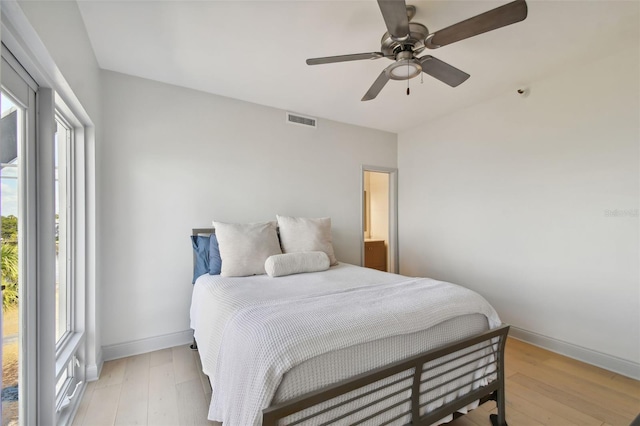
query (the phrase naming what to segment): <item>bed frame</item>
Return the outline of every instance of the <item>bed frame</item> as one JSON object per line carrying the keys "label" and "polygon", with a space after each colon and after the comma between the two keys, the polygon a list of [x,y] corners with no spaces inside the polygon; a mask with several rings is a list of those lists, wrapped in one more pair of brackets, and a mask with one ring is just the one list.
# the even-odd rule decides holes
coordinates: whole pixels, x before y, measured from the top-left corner
{"label": "bed frame", "polygon": [[[458,410],[477,400],[483,403],[493,399],[497,402],[498,414],[491,414],[490,419],[493,426],[506,426],[504,386],[504,349],[509,326],[504,325],[496,329],[418,355],[362,374],[318,390],[270,407],[263,411],[263,426],[279,425],[279,420],[288,416],[394,375],[409,370],[413,376],[412,384],[397,392],[410,391],[410,396],[366,417],[357,424],[361,424],[399,405],[410,402],[411,408],[385,423],[395,421],[407,415],[411,416],[411,425],[430,425],[452,413],[456,417],[461,415]],[[497,369],[497,379],[471,392],[424,415],[420,416],[420,409],[431,401],[420,403],[420,396],[444,387],[449,381],[433,386],[427,385],[427,389],[420,391],[422,383],[428,383],[447,373],[453,373],[465,365],[459,365],[422,380],[423,373],[445,365],[453,360],[437,362],[454,353],[454,360],[479,352],[489,347],[493,351]],[[338,402],[330,407],[298,420],[287,424],[292,425],[297,424],[345,404],[353,402],[367,395],[372,391]],[[382,401],[391,395],[379,399],[334,418],[332,422],[337,421]],[[446,393],[452,393],[473,382],[487,377],[485,375],[475,380]],[[375,389],[377,390],[394,385],[397,381],[393,381]],[[469,375],[468,369],[460,375]],[[482,354],[473,361],[487,356]],[[426,363],[431,363],[429,367],[425,367]],[[399,381],[406,381],[405,377]]]}
{"label": "bed frame", "polygon": [[[389,381],[373,390],[358,392],[353,396],[345,399],[339,397],[395,375],[405,372],[412,376],[411,383],[405,387],[381,398],[361,405],[328,421],[324,419],[322,425],[327,425],[341,420],[404,392],[408,394],[407,398],[399,401],[395,400],[392,404],[352,424],[367,424],[377,416],[404,404],[411,408],[382,424],[388,424],[410,415],[410,425],[430,425],[451,414],[455,418],[462,415],[459,410],[478,400],[482,404],[490,400],[496,401],[498,414],[490,414],[490,420],[493,426],[507,426],[506,417],[504,353],[509,326],[504,324],[501,327],[461,340],[367,372],[283,402],[275,404],[263,410],[262,426],[274,426],[284,424],[291,426],[312,420],[346,404],[352,404],[372,393],[408,380],[407,375],[402,375],[400,379]],[[422,402],[421,397],[427,393],[443,389],[438,398],[454,393],[466,386],[480,381],[496,373],[496,379],[472,391],[421,416],[421,409],[432,401]],[[464,384],[452,390],[444,390],[451,381],[464,377],[474,376],[486,368],[486,364],[473,370],[468,369],[470,365],[492,354],[496,372],[465,380]],[[322,409],[290,422],[283,420],[289,416],[309,409],[324,403]],[[192,235],[210,234],[214,232],[213,228],[197,228],[192,230]],[[455,374],[454,378],[443,382],[437,379],[447,374]],[[472,357],[472,360],[463,363],[451,364],[464,357]],[[191,349],[197,350],[195,339]],[[425,374],[432,370],[438,372],[431,375]],[[321,419],[316,419],[313,423],[318,424]],[[489,354],[481,351],[491,350]]]}

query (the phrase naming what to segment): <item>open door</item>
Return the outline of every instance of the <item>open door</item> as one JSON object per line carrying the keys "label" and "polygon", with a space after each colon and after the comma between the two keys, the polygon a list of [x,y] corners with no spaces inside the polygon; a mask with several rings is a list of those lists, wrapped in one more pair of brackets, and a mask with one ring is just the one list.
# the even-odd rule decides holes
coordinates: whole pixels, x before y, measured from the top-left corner
{"label": "open door", "polygon": [[362,175],[362,228],[363,232],[362,251],[362,266],[389,272],[398,273],[397,246],[397,169],[371,166],[363,166]]}
{"label": "open door", "polygon": [[21,405],[23,396],[20,387],[24,387],[24,348],[22,344],[24,329],[21,325],[24,308],[24,280],[21,272],[24,264],[23,259],[19,259],[19,253],[24,253],[19,223],[20,213],[22,209],[20,205],[23,180],[20,173],[22,160],[27,116],[29,112],[29,97],[23,104],[9,93],[4,84],[9,71],[3,65],[2,74],[3,80],[0,95],[1,118],[0,123],[0,178],[2,185],[0,193],[0,222],[2,226],[1,251],[2,275],[1,279],[2,297],[2,348],[0,352],[2,363],[2,380],[0,384],[2,391],[2,425],[22,424]]}

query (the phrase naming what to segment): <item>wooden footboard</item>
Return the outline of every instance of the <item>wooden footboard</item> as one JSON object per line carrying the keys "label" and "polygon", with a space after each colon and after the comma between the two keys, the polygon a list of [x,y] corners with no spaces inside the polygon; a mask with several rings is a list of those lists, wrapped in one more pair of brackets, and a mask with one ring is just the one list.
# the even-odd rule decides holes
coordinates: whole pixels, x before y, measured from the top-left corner
{"label": "wooden footboard", "polygon": [[[411,425],[430,425],[478,400],[482,403],[491,400],[497,401],[498,415],[490,415],[493,426],[506,426],[504,384],[504,351],[509,325],[503,325],[498,328],[415,356],[365,373],[270,407],[263,411],[263,426],[294,425],[309,422],[323,425],[338,422],[353,424],[389,424],[408,417]],[[449,402],[425,413],[425,407],[442,398]],[[494,372],[485,373],[488,363],[475,367],[482,359],[489,359],[495,366]],[[393,391],[381,398],[371,400],[374,393],[394,386]],[[361,413],[367,410],[366,416],[360,416],[356,422],[351,422],[345,418]],[[394,410],[393,417],[380,421],[376,418]],[[456,395],[465,388],[472,390],[451,401],[451,395]],[[491,376],[497,376],[494,380],[483,386],[479,385]],[[451,389],[451,382],[463,380],[463,384]],[[381,385],[371,390],[372,384],[383,381]],[[409,407],[398,415],[398,407]],[[387,401],[392,401],[385,407],[377,409]],[[332,411],[339,414],[332,417]],[[367,401],[359,403],[360,398]],[[371,414],[372,407],[377,410]],[[321,408],[313,409],[321,404]]]}

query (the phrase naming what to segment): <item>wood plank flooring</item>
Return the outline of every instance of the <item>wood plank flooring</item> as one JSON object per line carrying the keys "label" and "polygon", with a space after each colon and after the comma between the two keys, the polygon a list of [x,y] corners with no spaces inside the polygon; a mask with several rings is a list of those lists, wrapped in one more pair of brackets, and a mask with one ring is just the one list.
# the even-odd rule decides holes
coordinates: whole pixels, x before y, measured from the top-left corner
{"label": "wood plank flooring", "polygon": [[[640,414],[640,382],[542,349],[510,338],[506,347],[507,420],[510,426],[572,426],[628,426],[634,418]],[[99,380],[89,383],[73,423],[74,426],[125,425],[173,426],[194,425],[220,425],[206,420],[211,392],[206,376],[203,375],[198,354],[185,345],[127,358],[106,362]],[[489,402],[470,413],[450,423],[451,426],[490,426],[489,414],[496,412],[495,403]]]}
{"label": "wood plank flooring", "polygon": [[[640,382],[545,350],[509,337],[506,349],[506,379],[507,421],[510,426],[531,425],[568,426],[572,425],[587,426],[628,426],[640,412]],[[491,402],[449,424],[457,426],[489,426],[488,413],[496,413],[495,403]]]}
{"label": "wood plank flooring", "polygon": [[130,425],[168,426],[189,425],[215,425],[219,424],[207,420],[208,406],[211,395],[211,389],[207,379],[202,372],[199,355],[186,345],[112,361],[105,363],[99,380],[89,383],[73,422],[73,426]]}

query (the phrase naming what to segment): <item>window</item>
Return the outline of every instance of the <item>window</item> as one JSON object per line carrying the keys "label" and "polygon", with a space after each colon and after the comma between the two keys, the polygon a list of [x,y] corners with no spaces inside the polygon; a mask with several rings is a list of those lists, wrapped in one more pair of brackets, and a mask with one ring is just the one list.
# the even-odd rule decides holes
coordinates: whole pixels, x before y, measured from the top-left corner
{"label": "window", "polygon": [[84,381],[84,327],[82,321],[84,317],[83,290],[84,279],[74,279],[82,274],[77,272],[81,266],[82,253],[80,240],[82,233],[77,232],[77,220],[83,214],[82,196],[76,196],[76,188],[82,188],[82,174],[76,173],[76,168],[81,169],[83,165],[81,152],[84,140],[81,124],[60,97],[55,95],[55,136],[53,140],[54,188],[54,207],[52,213],[55,225],[52,231],[55,244],[55,340],[56,352],[55,389],[55,405],[58,423],[64,423],[72,410],[71,406],[76,402],[77,391]]}
{"label": "window", "polygon": [[56,261],[56,344],[61,344],[72,330],[72,232],[72,204],[73,200],[71,188],[72,177],[71,168],[72,128],[58,112],[55,119],[56,123],[56,130],[54,142],[55,184],[55,225]]}
{"label": "window", "polygon": [[[80,389],[85,380],[87,353],[96,358],[86,344],[87,319],[85,310],[87,270],[87,205],[94,205],[92,200],[87,204],[86,183],[87,169],[85,143],[86,128],[73,112],[64,100],[50,88],[40,87],[3,44],[2,49],[2,88],[0,101],[2,108],[1,190],[3,263],[7,257],[4,243],[15,246],[18,265],[14,276],[3,273],[3,284],[13,284],[19,307],[13,311],[15,328],[10,339],[4,339],[2,344],[13,343],[16,355],[5,349],[3,356],[3,371],[13,371],[12,383],[3,383],[3,424],[66,424],[79,401]],[[6,395],[12,397],[11,413],[7,413]],[[5,367],[6,361],[13,361],[15,365]],[[12,295],[8,290],[2,301]],[[9,385],[15,389],[5,391]]]}

